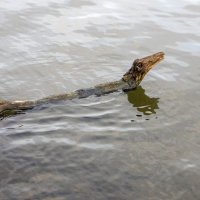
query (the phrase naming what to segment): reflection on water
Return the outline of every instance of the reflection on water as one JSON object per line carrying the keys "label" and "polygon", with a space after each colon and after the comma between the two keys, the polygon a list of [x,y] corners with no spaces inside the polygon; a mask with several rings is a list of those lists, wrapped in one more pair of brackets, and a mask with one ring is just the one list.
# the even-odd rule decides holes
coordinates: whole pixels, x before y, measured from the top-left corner
{"label": "reflection on water", "polygon": [[140,86],[138,88],[132,91],[130,91],[127,93],[128,101],[134,106],[132,107],[136,107],[138,111],[143,113],[145,115],[149,115],[154,114],[156,113],[156,109],[159,109],[158,105],[159,101],[159,98],[151,97],[150,97],[145,94],[145,90]]}
{"label": "reflection on water", "polygon": [[0,120],[2,120],[6,118],[14,116],[18,114],[22,114],[23,112],[19,110],[3,110],[5,111],[1,111],[0,114]]}

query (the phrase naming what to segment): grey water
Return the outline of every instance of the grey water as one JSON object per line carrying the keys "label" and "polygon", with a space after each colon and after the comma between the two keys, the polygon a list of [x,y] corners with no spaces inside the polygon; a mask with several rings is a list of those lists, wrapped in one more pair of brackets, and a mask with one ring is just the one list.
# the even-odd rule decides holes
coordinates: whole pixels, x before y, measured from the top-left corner
{"label": "grey water", "polygon": [[76,99],[55,104],[49,104],[27,111],[22,114],[0,120],[0,200],[109,200],[200,200],[200,194],[200,78],[200,0],[142,0],[138,1],[130,0],[60,0],[17,0],[1,0],[0,5],[0,99],[9,100],[31,100],[93,86],[97,84],[120,79],[123,74],[129,69],[133,60],[160,51],[164,51],[166,55],[164,60],[150,72],[136,90],[125,93],[121,91],[99,97],[92,96],[85,99]]}

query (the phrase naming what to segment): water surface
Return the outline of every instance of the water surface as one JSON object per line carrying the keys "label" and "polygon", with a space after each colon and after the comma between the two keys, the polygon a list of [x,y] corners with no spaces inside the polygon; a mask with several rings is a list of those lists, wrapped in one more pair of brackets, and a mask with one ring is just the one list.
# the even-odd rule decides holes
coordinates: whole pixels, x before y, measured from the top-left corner
{"label": "water surface", "polygon": [[142,57],[160,51],[164,51],[166,55],[165,61],[160,64],[149,73],[138,89],[128,93],[118,92],[98,97],[92,96],[85,99],[76,99],[56,104],[49,104],[0,121],[0,200],[81,200],[88,199],[94,200],[120,199],[187,200],[199,199],[200,195],[200,130],[199,120],[200,104],[200,71],[199,66],[200,44],[200,0],[180,0],[176,1],[168,0],[147,0],[135,1],[127,0],[111,1],[84,0],[62,1],[50,0],[36,1],[24,0],[17,1],[7,0],[0,1],[0,99],[10,100],[37,99],[50,95],[67,92],[105,82],[119,79],[127,70],[135,58]]}

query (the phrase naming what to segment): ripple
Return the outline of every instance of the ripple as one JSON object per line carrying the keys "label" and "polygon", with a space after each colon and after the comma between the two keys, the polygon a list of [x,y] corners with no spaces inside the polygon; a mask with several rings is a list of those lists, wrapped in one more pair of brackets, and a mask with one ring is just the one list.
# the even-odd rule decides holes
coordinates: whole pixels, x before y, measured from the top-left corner
{"label": "ripple", "polygon": [[102,104],[100,105],[110,103],[114,101],[114,98],[109,99],[105,100],[104,100],[93,102],[92,101],[87,103],[86,101],[83,105],[83,103],[80,103],[81,106],[91,107],[92,106],[96,106]]}
{"label": "ripple", "polygon": [[102,118],[108,115],[109,114],[113,114],[118,112],[120,111],[116,110],[112,109],[113,110],[102,111],[91,113],[85,114],[87,113],[78,114],[80,113],[70,114],[72,115],[67,114],[65,115],[66,117],[77,118]]}
{"label": "ripple", "polygon": [[86,148],[94,150],[101,150],[99,149],[107,150],[114,149],[114,146],[111,144],[103,144],[89,143],[83,143],[78,145],[81,147]]}
{"label": "ripple", "polygon": [[200,44],[198,43],[195,42],[197,41],[187,41],[183,42],[178,42],[175,44],[177,45],[172,47],[171,45],[171,48],[177,49],[181,51],[189,53],[194,56],[199,56],[200,52]]}
{"label": "ripple", "polygon": [[34,137],[30,137],[25,139],[17,140],[11,142],[11,145],[18,146],[28,145],[30,144],[35,145],[43,143],[52,143],[50,142],[60,143],[68,145],[75,145],[76,143],[76,142],[66,138],[50,138],[43,136],[36,136]]}
{"label": "ripple", "polygon": [[152,75],[157,78],[168,82],[173,82],[177,81],[177,77],[180,75],[177,73],[173,71],[175,70],[169,69],[161,69],[163,70],[159,70],[159,72],[152,72]]}
{"label": "ripple", "polygon": [[114,145],[110,144],[106,144],[88,143],[80,143],[70,139],[66,138],[56,138],[41,136],[33,136],[35,137],[31,137],[22,139],[17,139],[13,141],[9,144],[11,149],[13,148],[26,146],[29,145],[35,145],[46,144],[55,143],[61,145],[75,146],[79,147],[84,148],[95,150],[105,150],[114,149]]}

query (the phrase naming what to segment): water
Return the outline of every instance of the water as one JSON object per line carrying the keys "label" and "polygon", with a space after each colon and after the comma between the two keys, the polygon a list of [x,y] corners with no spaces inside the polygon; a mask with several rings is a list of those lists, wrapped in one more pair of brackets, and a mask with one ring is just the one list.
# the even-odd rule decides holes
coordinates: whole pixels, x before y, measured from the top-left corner
{"label": "water", "polygon": [[200,48],[200,0],[166,0],[145,0],[137,1],[127,0],[111,1],[84,0],[62,1],[50,0],[36,1],[26,0],[15,1],[9,0],[0,0],[0,98],[8,100],[38,99],[53,94],[57,94],[71,91],[118,79],[126,72],[135,58],[145,56],[160,51],[164,51],[166,55],[165,60],[150,72],[137,90],[128,93],[118,92],[99,97],[92,96],[85,99],[77,99],[56,104],[50,104],[28,111],[24,114],[2,120],[0,124],[0,200],[77,200],[92,199],[99,200],[116,199],[183,200],[200,199],[200,138],[199,134],[200,90],[199,82],[200,78],[199,62]]}

